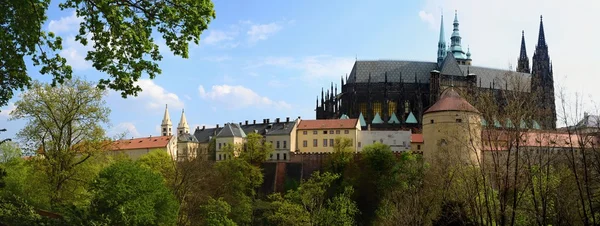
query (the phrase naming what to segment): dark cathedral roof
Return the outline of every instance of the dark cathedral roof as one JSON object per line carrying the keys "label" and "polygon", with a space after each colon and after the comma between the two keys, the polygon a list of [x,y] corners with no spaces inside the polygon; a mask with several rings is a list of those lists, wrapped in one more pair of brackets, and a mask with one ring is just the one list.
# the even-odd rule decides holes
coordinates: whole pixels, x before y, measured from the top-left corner
{"label": "dark cathedral roof", "polygon": [[[414,83],[416,78],[418,82],[425,83],[429,83],[430,76],[430,72],[437,69],[442,75],[463,76],[470,74],[476,74],[478,79],[477,85],[482,88],[489,88],[492,86],[497,89],[506,89],[513,90],[514,86],[506,85],[506,77],[508,70],[497,69],[467,65],[459,65],[451,54],[449,54],[442,63],[441,68],[434,62],[390,60],[356,61],[349,76],[347,83],[368,83],[370,74],[372,83],[376,83],[385,82],[385,76],[387,72],[388,82],[400,82],[400,76],[405,83]],[[527,73],[516,72],[512,71],[511,73],[518,76],[523,86],[523,90],[528,91],[530,82],[531,75]]]}

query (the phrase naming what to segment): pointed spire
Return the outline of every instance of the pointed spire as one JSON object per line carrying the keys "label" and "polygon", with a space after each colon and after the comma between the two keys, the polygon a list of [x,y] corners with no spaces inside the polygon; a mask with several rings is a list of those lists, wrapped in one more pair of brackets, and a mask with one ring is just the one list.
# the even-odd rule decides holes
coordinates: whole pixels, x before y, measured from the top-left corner
{"label": "pointed spire", "polygon": [[444,32],[445,34],[443,23],[443,14],[441,15],[440,32],[438,44],[438,48],[437,59],[438,64],[442,64],[441,63],[446,56],[447,50],[446,42],[445,41],[445,37]]}
{"label": "pointed spire", "polygon": [[162,125],[170,125],[168,126],[172,125],[172,123],[170,119],[170,114],[169,116],[168,107],[166,103],[165,108],[164,116],[162,121]]}
{"label": "pointed spire", "polygon": [[538,42],[538,46],[542,46],[540,45],[546,46],[545,37],[545,35],[543,25],[543,18],[541,14],[540,17],[540,24],[539,31]]}
{"label": "pointed spire", "polygon": [[451,38],[451,45],[450,50],[451,48],[452,53],[456,59],[466,59],[465,53],[462,49],[461,44],[461,37],[459,31],[459,24],[458,19],[457,12],[455,9],[455,17],[453,23],[453,32]]}
{"label": "pointed spire", "polygon": [[468,46],[468,49],[466,54],[467,58],[467,60],[471,60],[470,46]]}
{"label": "pointed spire", "polygon": [[182,109],[182,112],[180,120],[178,127],[182,128],[184,127],[188,127],[188,124],[186,118],[184,109]]}
{"label": "pointed spire", "polygon": [[518,58],[517,72],[530,73],[529,61],[526,50],[526,47],[524,35],[524,31],[522,31],[522,37],[520,51],[519,60]]}

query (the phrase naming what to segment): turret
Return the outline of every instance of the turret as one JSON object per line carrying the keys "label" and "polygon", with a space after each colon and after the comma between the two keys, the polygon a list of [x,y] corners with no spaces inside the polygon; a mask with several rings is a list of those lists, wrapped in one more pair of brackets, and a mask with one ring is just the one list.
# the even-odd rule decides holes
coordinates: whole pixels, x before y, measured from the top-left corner
{"label": "turret", "polygon": [[441,66],[441,64],[446,56],[447,51],[446,47],[444,31],[443,18],[443,13],[441,16],[440,32],[438,44],[437,59],[438,66]]}
{"label": "turret", "polygon": [[457,11],[455,11],[455,16],[453,24],[453,32],[451,38],[451,49],[452,53],[457,60],[465,60],[466,58],[465,53],[462,48],[461,45],[461,39],[462,39],[459,32],[459,23],[457,15]]}
{"label": "turret", "polygon": [[166,104],[165,106],[165,110],[163,119],[161,125],[161,132],[162,136],[168,136],[172,135],[172,124],[168,110],[168,106]]}
{"label": "turret", "polygon": [[182,111],[181,118],[177,128],[178,132],[178,136],[189,133],[189,126],[186,119],[185,114],[183,109]]}

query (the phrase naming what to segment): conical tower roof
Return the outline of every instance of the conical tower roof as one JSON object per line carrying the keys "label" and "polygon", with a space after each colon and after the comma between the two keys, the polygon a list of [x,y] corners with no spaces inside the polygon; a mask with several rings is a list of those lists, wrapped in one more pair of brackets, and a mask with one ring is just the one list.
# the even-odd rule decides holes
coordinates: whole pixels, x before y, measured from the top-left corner
{"label": "conical tower roof", "polygon": [[424,112],[424,114],[435,112],[448,111],[456,111],[471,112],[480,114],[480,112],[463,98],[451,87],[445,90],[442,94],[437,102]]}
{"label": "conical tower roof", "polygon": [[172,123],[170,119],[170,116],[168,111],[168,107],[169,106],[165,105],[165,109],[164,116],[162,121],[162,125],[172,125]]}
{"label": "conical tower roof", "polygon": [[183,109],[182,112],[182,113],[180,121],[178,125],[178,128],[185,128],[183,127],[187,128],[188,126],[188,125],[184,111]]}

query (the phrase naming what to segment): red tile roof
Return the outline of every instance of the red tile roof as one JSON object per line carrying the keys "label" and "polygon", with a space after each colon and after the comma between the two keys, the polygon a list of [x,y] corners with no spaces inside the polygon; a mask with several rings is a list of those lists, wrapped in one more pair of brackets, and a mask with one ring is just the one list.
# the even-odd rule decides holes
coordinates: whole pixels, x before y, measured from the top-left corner
{"label": "red tile roof", "polygon": [[297,128],[298,130],[305,129],[349,129],[356,128],[358,121],[358,119],[323,119],[321,120],[301,120]]}
{"label": "red tile roof", "polygon": [[463,98],[452,88],[447,88],[442,94],[437,102],[424,112],[424,114],[435,112],[444,111],[462,111],[480,113],[480,112]]}
{"label": "red tile roof", "polygon": [[411,142],[416,143],[422,143],[424,142],[423,137],[423,135],[421,134],[411,134]]}
{"label": "red tile roof", "polygon": [[[542,132],[536,131],[524,132],[520,133],[520,146],[525,147],[536,147],[559,148],[580,148],[581,144],[586,144],[584,145],[590,147],[593,145],[597,145],[600,141],[596,136],[581,136],[574,134],[569,135],[568,133],[560,132],[550,132],[546,131]],[[506,131],[496,130],[484,130],[482,133],[482,141],[500,142],[504,143],[504,146],[494,146],[493,144],[483,145],[483,150],[501,150],[506,149],[506,144],[511,136],[514,138],[510,138],[511,142],[516,142],[516,134],[510,134]]]}
{"label": "red tile roof", "polygon": [[122,150],[141,149],[158,148],[162,148],[167,146],[172,137],[173,136],[157,136],[155,137],[148,137],[131,139],[119,140],[113,142],[113,146],[111,147],[113,151]]}

